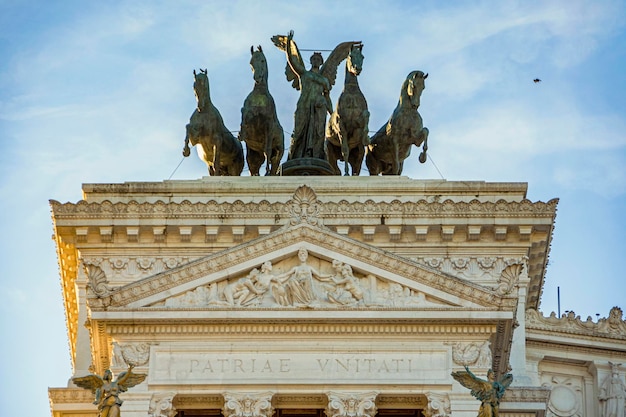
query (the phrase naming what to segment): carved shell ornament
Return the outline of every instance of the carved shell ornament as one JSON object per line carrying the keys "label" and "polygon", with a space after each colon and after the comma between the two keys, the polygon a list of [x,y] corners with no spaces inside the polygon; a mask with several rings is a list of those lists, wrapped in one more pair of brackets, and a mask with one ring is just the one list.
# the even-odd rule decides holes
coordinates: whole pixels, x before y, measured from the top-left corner
{"label": "carved shell ornament", "polygon": [[321,220],[319,217],[320,203],[314,190],[310,187],[306,185],[301,185],[295,192],[289,206],[289,210],[291,217],[290,224],[295,225],[301,223],[307,223],[313,225],[321,225]]}
{"label": "carved shell ornament", "polygon": [[84,265],[86,274],[88,279],[88,287],[94,292],[96,296],[101,297],[108,295],[114,288],[108,285],[108,281],[106,275],[102,269],[98,266],[89,264]]}

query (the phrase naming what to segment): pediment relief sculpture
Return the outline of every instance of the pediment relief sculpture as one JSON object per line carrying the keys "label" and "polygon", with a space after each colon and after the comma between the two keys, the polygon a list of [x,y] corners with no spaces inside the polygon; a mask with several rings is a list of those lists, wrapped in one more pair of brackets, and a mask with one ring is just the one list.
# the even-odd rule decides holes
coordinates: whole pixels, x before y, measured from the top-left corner
{"label": "pediment relief sculpture", "polygon": [[[245,275],[201,286],[151,306],[155,307],[178,308],[201,307],[279,307],[314,308],[353,307],[423,308],[430,307],[447,307],[451,305],[432,298],[421,291],[362,272],[356,272],[350,264],[335,259],[330,262],[315,260],[311,263],[307,249],[301,248],[298,252],[298,260],[294,263],[292,258],[281,262],[275,267],[271,261],[266,261],[258,268],[254,268]],[[313,263],[321,265],[315,267]]]}

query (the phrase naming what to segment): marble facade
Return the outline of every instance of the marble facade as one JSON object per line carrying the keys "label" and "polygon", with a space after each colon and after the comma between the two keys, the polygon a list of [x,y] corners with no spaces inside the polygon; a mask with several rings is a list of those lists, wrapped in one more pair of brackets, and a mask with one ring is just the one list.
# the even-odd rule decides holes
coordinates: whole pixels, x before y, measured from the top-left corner
{"label": "marble facade", "polygon": [[[575,315],[545,317],[538,311],[558,201],[532,202],[526,199],[526,183],[455,182],[389,177],[210,177],[187,181],[83,185],[84,200],[74,203],[51,202],[74,376],[111,370],[116,374],[132,364],[149,378],[123,395],[122,415],[129,416],[320,417],[366,417],[475,416],[479,405],[449,374],[468,366],[481,377],[492,367],[499,375],[511,370],[516,380],[502,402],[501,416],[602,416],[607,400],[600,400],[600,387],[612,374],[611,363],[624,363],[617,376],[623,378],[626,367],[626,323],[619,308],[612,309],[606,319],[585,322]],[[70,386],[49,389],[53,417],[97,415],[91,392]]]}

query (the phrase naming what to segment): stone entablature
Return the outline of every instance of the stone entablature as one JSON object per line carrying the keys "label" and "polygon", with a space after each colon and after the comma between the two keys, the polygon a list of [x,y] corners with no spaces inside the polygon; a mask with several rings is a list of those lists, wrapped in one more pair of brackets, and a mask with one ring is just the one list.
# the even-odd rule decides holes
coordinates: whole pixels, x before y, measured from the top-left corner
{"label": "stone entablature", "polygon": [[[449,182],[436,180],[418,181],[404,177],[338,178],[296,177],[248,178],[208,177],[192,181],[166,181],[158,183],[88,184],[83,187],[85,200],[74,204],[51,201],[64,295],[70,343],[73,358],[79,324],[76,280],[106,280],[106,285],[97,285],[100,296],[118,287],[159,274],[167,274],[181,265],[206,257],[208,253],[224,252],[244,243],[273,235],[296,221],[312,222],[334,234],[384,250],[507,294],[516,292],[516,287],[505,268],[523,265],[523,274],[531,280],[527,290],[527,306],[536,306],[541,292],[557,201],[531,203],[526,198],[526,183]],[[478,242],[480,246],[479,253],[467,254]]]}

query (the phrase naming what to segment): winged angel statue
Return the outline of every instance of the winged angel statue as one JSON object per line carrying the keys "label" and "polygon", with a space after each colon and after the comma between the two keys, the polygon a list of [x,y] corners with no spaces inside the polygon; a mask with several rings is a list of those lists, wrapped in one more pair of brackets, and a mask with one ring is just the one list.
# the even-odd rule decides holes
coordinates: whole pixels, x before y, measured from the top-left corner
{"label": "winged angel statue", "polygon": [[311,158],[326,159],[324,148],[326,117],[326,113],[332,114],[333,108],[330,96],[330,91],[336,80],[338,66],[348,56],[353,45],[357,45],[362,42],[351,41],[340,43],[330,54],[325,63],[320,52],[314,52],[310,59],[311,69],[307,70],[297,46],[293,39],[294,32],[290,31],[288,35],[276,35],[271,38],[274,45],[286,53],[287,59],[285,75],[295,89],[301,91],[294,117],[294,130],[292,135],[288,159]]}
{"label": "winged angel statue", "polygon": [[121,372],[114,381],[112,371],[107,369],[102,377],[92,374],[82,377],[75,377],[71,379],[76,385],[82,388],[89,389],[95,394],[95,399],[94,404],[97,405],[99,412],[98,417],[120,417],[121,413],[120,408],[123,402],[119,397],[119,393],[127,391],[130,388],[144,381],[147,375],[145,374],[137,374],[132,372],[133,366],[129,366],[128,371]]}
{"label": "winged angel statue", "polygon": [[465,387],[471,389],[471,395],[481,401],[481,405],[479,410],[478,417],[498,417],[500,400],[513,380],[513,374],[505,374],[499,381],[496,381],[495,374],[491,368],[487,374],[487,381],[477,377],[465,366],[466,371],[460,371],[451,373],[452,377]]}

